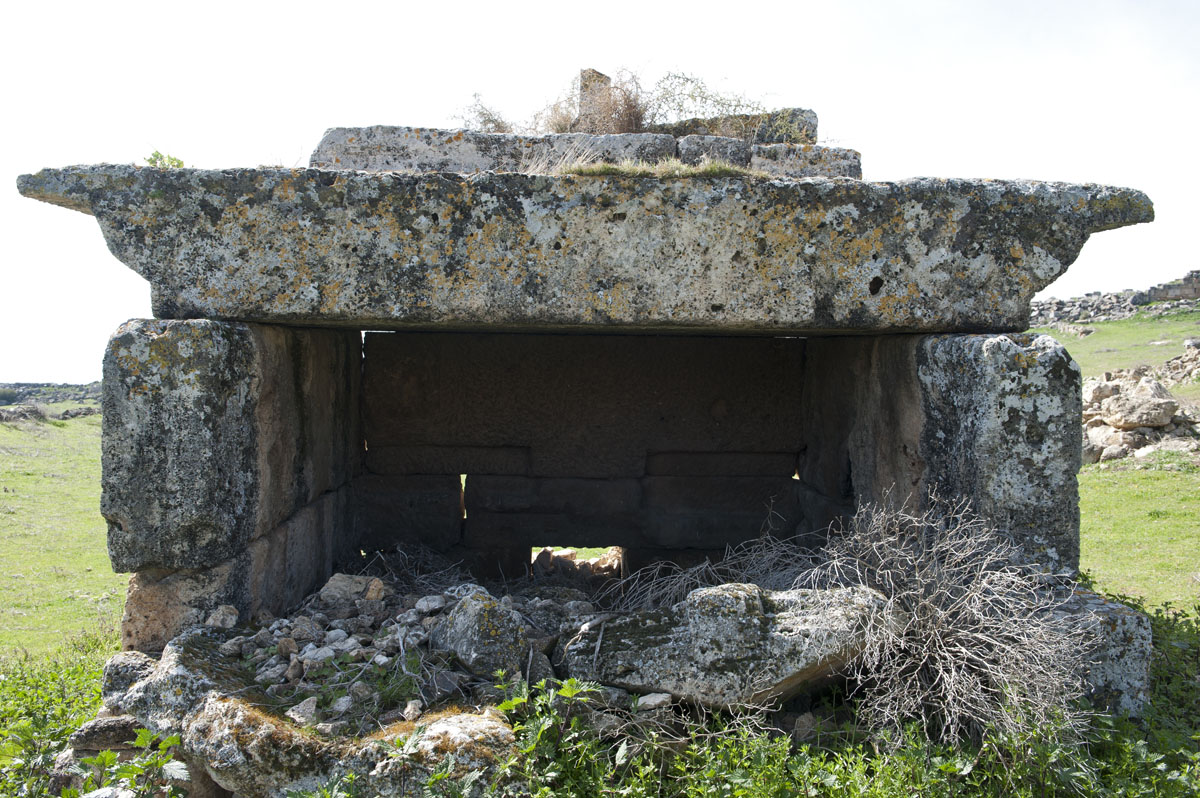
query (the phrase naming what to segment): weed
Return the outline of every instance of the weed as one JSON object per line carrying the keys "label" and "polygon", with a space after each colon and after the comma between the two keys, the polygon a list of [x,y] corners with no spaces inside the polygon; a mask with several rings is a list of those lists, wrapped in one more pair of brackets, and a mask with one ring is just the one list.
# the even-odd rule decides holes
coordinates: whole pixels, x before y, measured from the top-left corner
{"label": "weed", "polygon": [[95,711],[100,699],[99,683],[104,660],[117,649],[115,631],[109,629],[78,635],[49,655],[10,654],[0,658],[0,795],[30,796],[46,794],[55,757],[66,745],[68,736]]}
{"label": "weed", "polygon": [[61,798],[77,798],[81,795],[106,786],[127,790],[139,798],[182,798],[185,794],[171,782],[171,776],[179,777],[183,774],[180,764],[172,759],[172,749],[180,743],[180,738],[174,735],[159,741],[152,732],[144,728],[138,730],[133,744],[140,752],[132,758],[123,761],[111,750],[100,751],[96,756],[82,759],[79,774],[84,778],[82,790],[68,788],[62,792]]}
{"label": "weed", "polygon": [[175,169],[184,167],[184,162],[180,159],[171,155],[162,153],[156,150],[150,156],[145,159],[146,164],[152,168],[167,169]]}

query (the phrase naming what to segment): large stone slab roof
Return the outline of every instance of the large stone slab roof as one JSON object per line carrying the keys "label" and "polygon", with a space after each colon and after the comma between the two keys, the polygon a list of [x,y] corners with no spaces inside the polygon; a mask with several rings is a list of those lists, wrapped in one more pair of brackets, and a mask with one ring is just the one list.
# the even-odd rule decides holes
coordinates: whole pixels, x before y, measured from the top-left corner
{"label": "large stone slab roof", "polygon": [[1091,233],[1153,219],[1152,203],[1140,191],[1103,186],[1021,181],[917,179],[879,184],[849,179],[675,178],[371,172],[311,169],[169,170],[103,165],[49,169],[17,180],[24,195],[95,215],[113,254],[151,282],[154,311],[160,318],[204,318],[370,328],[397,328],[780,334],[1016,330],[1026,327],[1031,296],[1065,271]]}

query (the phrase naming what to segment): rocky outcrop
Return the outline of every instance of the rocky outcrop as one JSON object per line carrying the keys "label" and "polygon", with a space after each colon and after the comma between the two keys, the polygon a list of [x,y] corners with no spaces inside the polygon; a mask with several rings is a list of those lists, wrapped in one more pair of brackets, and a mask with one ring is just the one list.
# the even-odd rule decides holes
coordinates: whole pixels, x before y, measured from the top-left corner
{"label": "rocky outcrop", "polygon": [[765,333],[1023,330],[1031,296],[1063,272],[1091,233],[1153,219],[1152,205],[1142,192],[1101,186],[1009,181],[917,179],[890,183],[819,179],[556,177],[513,174],[409,174],[277,169],[214,171],[97,166],[44,171],[19,178],[22,194],[95,215],[114,254],[151,282],[154,311],[162,318],[197,317],[363,327],[439,326],[453,329],[759,332]]}
{"label": "rocky outcrop", "polygon": [[605,618],[587,624],[563,648],[564,667],[571,676],[619,687],[641,694],[665,692],[677,699],[727,709],[788,697],[801,688],[835,672],[861,651],[868,627],[884,623],[882,597],[867,589],[767,591],[751,584],[728,584],[694,591],[682,602],[670,608]]}

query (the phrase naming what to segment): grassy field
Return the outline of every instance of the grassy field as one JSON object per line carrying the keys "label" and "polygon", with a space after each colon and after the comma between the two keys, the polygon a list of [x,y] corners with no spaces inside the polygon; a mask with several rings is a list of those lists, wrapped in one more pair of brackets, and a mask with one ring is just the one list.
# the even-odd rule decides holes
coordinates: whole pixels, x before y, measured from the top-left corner
{"label": "grassy field", "polygon": [[[1096,376],[1108,371],[1145,365],[1158,365],[1182,353],[1182,342],[1188,338],[1200,338],[1200,311],[1190,311],[1157,318],[1141,313],[1129,319],[1082,325],[1095,330],[1092,334],[1082,338],[1071,336],[1051,328],[1038,328],[1033,331],[1048,334],[1060,340],[1078,363],[1085,377]],[[1200,402],[1200,381],[1193,384],[1172,388],[1172,392],[1180,398],[1193,402]]]}
{"label": "grassy field", "polygon": [[1081,567],[1093,576],[1098,587],[1112,593],[1141,596],[1152,606],[1170,602],[1179,608],[1194,608],[1200,601],[1200,466],[1172,452],[1155,455],[1149,463],[1087,467],[1080,473],[1081,529]]}
{"label": "grassy field", "polygon": [[[125,578],[111,572],[105,545],[106,526],[98,511],[100,488],[100,416],[91,416],[69,420],[0,424],[0,651],[21,647],[33,652],[46,651],[77,630],[94,627],[99,617],[110,618],[120,610]],[[66,408],[51,404],[48,408],[58,412]]]}
{"label": "grassy field", "polygon": [[[1081,566],[1092,574],[1100,587],[1111,592],[1144,597],[1151,606],[1169,602],[1188,609],[1200,600],[1200,461],[1177,454],[1159,454],[1144,462],[1127,460],[1085,467],[1080,474],[1081,528]],[[1200,312],[1191,311],[1155,318],[1142,313],[1130,319],[1082,325],[1095,331],[1082,339],[1047,328],[1036,329],[1059,339],[1078,362],[1085,378],[1122,368],[1160,364],[1180,354],[1184,339],[1200,337]],[[1193,404],[1200,403],[1200,382],[1170,388],[1174,395]]]}

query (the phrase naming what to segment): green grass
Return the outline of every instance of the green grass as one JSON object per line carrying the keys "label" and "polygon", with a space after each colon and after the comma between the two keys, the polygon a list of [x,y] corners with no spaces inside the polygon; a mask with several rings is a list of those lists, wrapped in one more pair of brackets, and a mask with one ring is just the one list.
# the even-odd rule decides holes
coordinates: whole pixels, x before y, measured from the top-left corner
{"label": "green grass", "polygon": [[[123,599],[125,578],[112,572],[106,552],[106,525],[99,513],[100,475],[100,416],[92,416],[64,421],[0,423],[0,652],[20,647],[32,652],[45,652],[59,644],[70,631],[92,627],[99,616],[110,618],[119,613]],[[58,404],[47,407],[59,412]]]}
{"label": "green grass", "polygon": [[[1182,353],[1183,339],[1200,337],[1200,311],[1185,311],[1161,317],[1152,317],[1142,312],[1128,319],[1114,321],[1081,324],[1096,331],[1083,338],[1078,338],[1051,328],[1037,328],[1032,331],[1050,335],[1061,341],[1079,365],[1085,377],[1094,376],[1116,369],[1131,368],[1144,364],[1158,365]],[[1152,344],[1156,341],[1168,341],[1162,344]],[[1194,390],[1200,395],[1200,384]]]}
{"label": "green grass", "polygon": [[1148,458],[1149,462],[1118,461],[1084,468],[1080,473],[1081,567],[1091,573],[1101,590],[1143,597],[1151,606],[1170,602],[1186,608],[1200,602],[1200,465],[1182,455],[1163,452]]}

